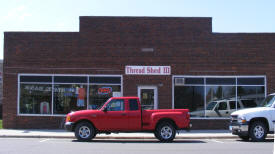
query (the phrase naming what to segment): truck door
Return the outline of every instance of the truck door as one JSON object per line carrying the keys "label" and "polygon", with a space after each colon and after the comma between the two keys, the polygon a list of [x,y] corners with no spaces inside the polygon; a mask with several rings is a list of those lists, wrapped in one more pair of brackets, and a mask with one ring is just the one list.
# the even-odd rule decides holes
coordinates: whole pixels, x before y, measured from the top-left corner
{"label": "truck door", "polygon": [[107,111],[101,111],[104,112],[101,116],[100,123],[102,124],[100,124],[102,128],[100,129],[105,130],[119,131],[128,130],[128,118],[127,113],[125,109],[125,100],[123,99],[116,99],[112,100],[106,105]]}
{"label": "truck door", "polygon": [[137,130],[135,131],[141,130],[141,107],[140,107],[137,99],[129,99],[128,102],[128,106],[129,106],[127,114],[128,114],[128,127],[130,131],[134,131]]}

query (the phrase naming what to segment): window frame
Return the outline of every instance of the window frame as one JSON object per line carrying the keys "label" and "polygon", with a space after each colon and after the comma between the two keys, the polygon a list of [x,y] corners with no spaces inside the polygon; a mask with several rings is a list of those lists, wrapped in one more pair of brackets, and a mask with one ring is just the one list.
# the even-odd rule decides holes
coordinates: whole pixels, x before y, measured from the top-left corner
{"label": "window frame", "polygon": [[[123,95],[123,75],[110,75],[106,74],[98,75],[100,74],[95,75],[91,74],[40,74],[22,73],[18,73],[17,78],[17,116],[38,116],[49,117],[47,116],[63,117],[67,115],[65,114],[54,114],[53,110],[54,100],[54,88],[55,84],[79,84],[86,85],[87,87],[86,95],[87,99],[86,106],[87,104],[87,109],[88,111],[89,93],[89,85],[104,85],[104,83],[100,84],[96,84],[92,83],[89,82],[89,77],[120,77],[121,79],[121,83],[119,84],[113,84],[105,83],[106,86],[106,84],[111,85],[120,85],[121,87],[121,95]],[[50,114],[30,114],[20,113],[20,92],[21,85],[22,83],[25,84],[51,84],[52,86],[52,91],[51,106],[52,106]],[[87,77],[87,83],[55,83],[53,78],[58,76],[71,76],[75,77],[76,76],[83,77]],[[21,82],[20,81],[21,76],[48,76],[52,77],[52,82]]]}
{"label": "window frame", "polygon": [[[243,75],[237,76],[208,76],[204,76],[184,75],[173,75],[172,78],[172,109],[175,109],[175,85],[175,78],[204,78],[204,84],[192,84],[180,85],[183,86],[203,86],[204,88],[204,108],[206,111],[206,103],[207,105],[206,98],[206,88],[209,86],[233,86],[236,88],[235,92],[236,92],[235,96],[237,97],[235,99],[236,103],[236,107],[238,106],[237,101],[236,102],[238,95],[238,89],[237,91],[238,86],[243,86],[260,87],[264,86],[264,95],[266,98],[267,94],[267,79],[265,75],[260,75],[242,76]],[[236,83],[231,85],[227,84],[211,84],[211,85],[206,83],[206,78],[235,78]],[[238,85],[238,79],[241,78],[263,78],[264,80],[264,84],[262,85]],[[190,119],[230,119],[230,117],[190,117]]]}

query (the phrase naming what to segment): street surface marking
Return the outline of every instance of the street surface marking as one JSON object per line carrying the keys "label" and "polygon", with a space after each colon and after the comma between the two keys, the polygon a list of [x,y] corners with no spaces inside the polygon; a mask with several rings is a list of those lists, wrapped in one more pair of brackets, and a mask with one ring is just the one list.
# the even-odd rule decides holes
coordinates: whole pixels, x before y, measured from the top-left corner
{"label": "street surface marking", "polygon": [[209,141],[219,143],[226,143],[224,142],[213,139],[206,139]]}
{"label": "street surface marking", "polygon": [[52,139],[46,139],[39,141],[40,142],[45,142],[50,140]]}

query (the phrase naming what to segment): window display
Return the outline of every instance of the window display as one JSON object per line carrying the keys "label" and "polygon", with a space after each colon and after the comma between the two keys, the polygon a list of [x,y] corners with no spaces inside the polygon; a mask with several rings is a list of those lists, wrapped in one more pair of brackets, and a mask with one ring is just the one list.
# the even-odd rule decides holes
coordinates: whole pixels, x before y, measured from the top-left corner
{"label": "window display", "polygon": [[59,115],[63,115],[73,111],[89,109],[95,109],[101,106],[105,101],[111,97],[117,97],[122,96],[121,91],[121,77],[115,76],[94,76],[73,76],[51,75],[19,75],[19,107],[19,114],[31,114],[52,115],[50,114]]}
{"label": "window display", "polygon": [[87,108],[92,109],[97,109],[101,108],[102,105],[111,97],[117,97],[121,96],[121,86],[119,85],[90,85],[89,88],[89,107]]}
{"label": "window display", "polygon": [[23,114],[50,114],[51,112],[51,105],[52,85],[45,84],[21,84],[20,87],[21,87],[20,94],[20,107],[19,112]]}

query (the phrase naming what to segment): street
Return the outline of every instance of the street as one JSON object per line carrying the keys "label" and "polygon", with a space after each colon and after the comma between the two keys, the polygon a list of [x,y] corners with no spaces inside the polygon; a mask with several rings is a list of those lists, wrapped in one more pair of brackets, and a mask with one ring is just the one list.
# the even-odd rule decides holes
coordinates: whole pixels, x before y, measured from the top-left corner
{"label": "street", "polygon": [[159,154],[167,154],[171,153],[176,154],[180,154],[184,153],[191,154],[211,154],[215,153],[220,154],[242,154],[246,153],[253,154],[272,154],[274,145],[273,139],[270,139],[265,142],[256,143],[252,142],[245,142],[240,140],[232,139],[193,139],[183,140],[177,139],[171,143],[161,143],[156,140],[109,140],[94,140],[90,142],[79,142],[75,140],[70,139],[38,138],[0,138],[0,154],[34,154],[38,153],[45,154],[57,153],[76,154],[83,154],[87,153],[100,154],[138,154],[142,153]]}

